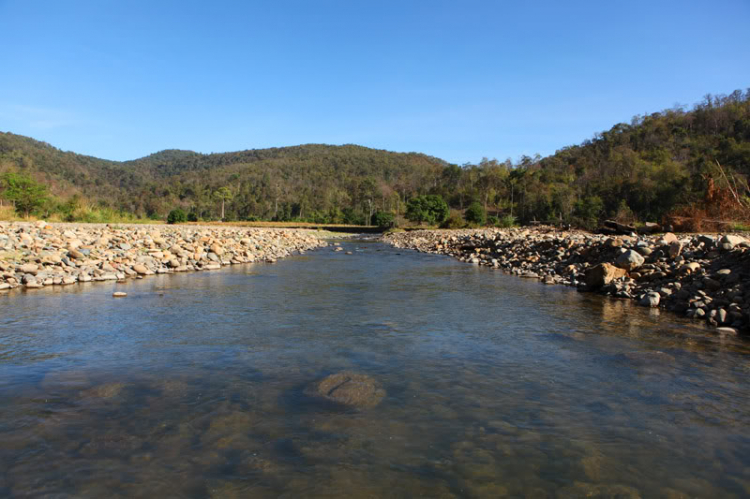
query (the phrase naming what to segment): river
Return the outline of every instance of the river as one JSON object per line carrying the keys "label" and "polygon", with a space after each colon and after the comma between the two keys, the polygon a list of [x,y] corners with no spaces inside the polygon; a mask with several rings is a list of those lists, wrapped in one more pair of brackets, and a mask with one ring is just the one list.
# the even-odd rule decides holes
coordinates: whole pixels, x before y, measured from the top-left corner
{"label": "river", "polygon": [[[636,497],[741,497],[750,495],[750,345],[741,339],[722,337],[663,312],[523,279],[438,256],[394,249],[378,242],[350,241],[341,244],[352,255],[326,248],[271,264],[240,265],[213,272],[161,275],[119,284],[97,283],[0,295],[0,496],[107,497]],[[351,370],[371,377],[387,391],[377,407],[359,410],[312,397],[306,388],[328,374]],[[113,299],[114,290],[128,292],[127,298]]]}

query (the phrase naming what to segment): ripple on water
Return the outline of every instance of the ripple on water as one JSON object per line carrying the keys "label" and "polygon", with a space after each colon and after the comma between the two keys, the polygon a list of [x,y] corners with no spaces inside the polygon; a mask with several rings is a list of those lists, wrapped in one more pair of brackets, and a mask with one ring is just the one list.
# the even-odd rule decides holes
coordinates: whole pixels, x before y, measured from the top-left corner
{"label": "ripple on water", "polygon": [[[7,296],[0,332],[0,495],[106,497],[575,497],[740,497],[750,495],[750,420],[747,345],[743,340],[714,337],[704,329],[619,302],[530,282],[434,256],[403,253],[372,243],[354,243],[365,251],[315,253],[269,266],[236,267],[213,273],[158,276],[129,284],[128,293],[143,299],[116,302],[90,285],[73,292]],[[308,391],[332,374],[351,371],[365,377],[361,388],[378,403],[351,407]]]}

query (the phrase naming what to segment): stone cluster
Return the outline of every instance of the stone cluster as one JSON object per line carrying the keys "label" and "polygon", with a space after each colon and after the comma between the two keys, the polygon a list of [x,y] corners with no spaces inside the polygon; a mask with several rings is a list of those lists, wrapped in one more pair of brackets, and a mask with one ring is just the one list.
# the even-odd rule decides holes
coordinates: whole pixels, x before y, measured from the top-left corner
{"label": "stone cluster", "polygon": [[646,307],[661,307],[688,317],[705,321],[723,333],[747,332],[750,325],[750,241],[740,235],[730,234],[721,235],[689,234],[679,236],[669,233],[655,235],[603,236],[577,231],[557,231],[545,228],[533,229],[436,231],[414,231],[390,234],[385,237],[386,241],[397,247],[454,256],[465,262],[499,268],[519,276],[538,279],[547,284],[563,284],[619,298],[632,299]]}
{"label": "stone cluster", "polygon": [[30,289],[95,281],[114,281],[155,274],[218,269],[225,265],[256,262],[272,262],[295,253],[327,245],[313,231],[301,230],[222,227],[139,225],[115,226],[96,224],[51,224],[41,221],[34,223],[0,223],[0,291],[18,288]]}

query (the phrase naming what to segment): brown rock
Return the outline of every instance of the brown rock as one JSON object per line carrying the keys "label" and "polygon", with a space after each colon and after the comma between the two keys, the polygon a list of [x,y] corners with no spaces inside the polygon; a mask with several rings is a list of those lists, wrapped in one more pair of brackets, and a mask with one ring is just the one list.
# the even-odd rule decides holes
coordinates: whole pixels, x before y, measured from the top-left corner
{"label": "brown rock", "polygon": [[610,283],[617,278],[623,277],[628,274],[625,269],[621,269],[609,263],[602,263],[588,270],[585,275],[585,283],[591,288],[598,288]]}
{"label": "brown rock", "polygon": [[141,264],[137,264],[133,266],[133,271],[140,275],[147,275],[151,273],[151,272],[145,265]]}
{"label": "brown rock", "polygon": [[35,264],[25,264],[20,267],[20,272],[27,274],[37,275],[38,271],[38,266]]}
{"label": "brown rock", "polygon": [[668,232],[661,237],[660,242],[665,245],[668,245],[678,240],[674,233]]}
{"label": "brown rock", "polygon": [[673,259],[680,255],[682,251],[682,243],[678,241],[674,241],[669,244],[669,256]]}

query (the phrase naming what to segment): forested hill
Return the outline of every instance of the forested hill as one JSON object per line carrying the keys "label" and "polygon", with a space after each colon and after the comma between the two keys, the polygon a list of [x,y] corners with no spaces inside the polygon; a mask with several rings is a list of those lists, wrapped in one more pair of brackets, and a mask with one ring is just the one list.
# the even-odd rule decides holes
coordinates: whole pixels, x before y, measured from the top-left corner
{"label": "forested hill", "polygon": [[180,150],[166,150],[133,161],[113,162],[62,151],[45,143],[10,133],[0,133],[0,171],[16,170],[27,173],[46,185],[57,198],[67,199],[77,194],[91,202],[143,216],[163,217],[173,208],[180,206],[205,218],[215,217],[217,205],[214,193],[222,187],[228,187],[232,195],[227,204],[227,219],[268,218],[288,219],[317,217],[360,222],[372,203],[374,209],[400,209],[400,201],[413,192],[424,191],[426,185],[436,185],[447,163],[439,159],[418,153],[398,153],[352,145],[337,146],[313,144],[290,147],[249,150],[229,153],[203,154]]}
{"label": "forested hill", "polygon": [[198,217],[207,219],[218,218],[222,203],[217,201],[217,192],[223,193],[227,219],[301,219],[322,222],[364,223],[375,210],[404,215],[406,201],[428,193],[441,196],[453,209],[462,210],[474,203],[493,215],[518,218],[522,222],[558,220],[589,226],[604,217],[615,217],[623,221],[659,221],[667,215],[682,214],[712,218],[732,216],[747,221],[750,202],[747,179],[750,174],[750,90],[723,96],[708,96],[690,109],[676,108],[633,118],[630,124],[620,123],[581,144],[564,148],[549,157],[523,157],[516,161],[483,160],[478,164],[454,165],[419,153],[397,153],[357,146],[307,145],[216,154],[206,154],[170,149],[134,161],[113,162],[62,151],[29,138],[0,132],[0,173],[11,171],[23,173],[46,185],[54,196],[37,209],[43,217],[71,198],[141,216],[163,217],[178,206]]}

